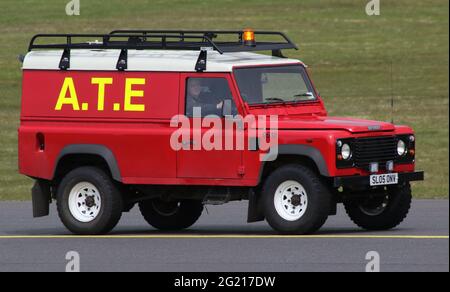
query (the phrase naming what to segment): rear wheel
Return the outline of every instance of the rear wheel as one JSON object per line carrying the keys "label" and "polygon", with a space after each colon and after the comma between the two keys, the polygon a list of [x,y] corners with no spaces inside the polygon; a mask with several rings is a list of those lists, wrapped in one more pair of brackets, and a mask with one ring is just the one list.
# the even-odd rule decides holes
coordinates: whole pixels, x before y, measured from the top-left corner
{"label": "rear wheel", "polygon": [[166,202],[160,199],[141,201],[139,204],[139,208],[145,220],[152,226],[160,230],[172,231],[185,229],[190,227],[198,220],[202,213],[203,209],[203,205],[201,201],[191,200],[187,200],[176,202]]}
{"label": "rear wheel", "polygon": [[262,194],[262,200],[264,212],[269,225],[277,231],[286,234],[305,234],[312,233],[321,228],[326,221],[330,212],[331,200],[331,195],[321,178],[310,169],[300,165],[288,165],[275,170],[267,179],[263,187]]}
{"label": "rear wheel", "polygon": [[386,230],[394,228],[403,222],[407,215],[410,209],[412,200],[412,196],[410,184],[406,184],[402,186],[388,188],[386,195],[363,199],[355,200],[344,202],[345,209],[351,220],[360,227],[369,230]]}
{"label": "rear wheel", "polygon": [[121,217],[123,206],[122,196],[117,187],[109,176],[103,171],[94,167],[80,167],[70,172],[64,177],[59,186],[57,192],[57,207],[59,216],[64,225],[73,233],[85,235],[89,234],[93,235],[106,233],[112,230],[117,224]]}

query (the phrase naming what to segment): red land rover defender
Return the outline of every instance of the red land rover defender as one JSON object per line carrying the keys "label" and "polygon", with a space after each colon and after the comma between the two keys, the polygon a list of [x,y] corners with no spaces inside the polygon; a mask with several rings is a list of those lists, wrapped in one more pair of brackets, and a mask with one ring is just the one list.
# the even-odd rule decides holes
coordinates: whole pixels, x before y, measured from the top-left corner
{"label": "red land rover defender", "polygon": [[[23,60],[23,85],[21,117],[19,132],[19,172],[36,180],[32,193],[34,217],[48,216],[50,203],[55,199],[59,215],[64,225],[75,234],[104,234],[113,229],[123,213],[129,211],[137,203],[143,216],[150,225],[161,230],[178,230],[190,227],[200,217],[205,204],[220,204],[237,200],[249,200],[248,222],[266,220],[278,232],[288,234],[303,234],[316,232],[330,215],[335,215],[337,203],[343,203],[350,218],[360,227],[371,230],[391,229],[405,220],[411,204],[410,181],[423,180],[423,172],[415,172],[415,137],[412,128],[381,122],[328,116],[322,100],[310,79],[303,62],[283,57],[281,50],[298,48],[282,33],[246,31],[116,31],[106,35],[37,35],[31,41],[28,53]],[[272,51],[272,56],[257,54],[253,51]],[[230,138],[232,147],[219,147]],[[244,147],[236,147],[237,140],[244,142]],[[231,136],[227,124],[232,121]]]}

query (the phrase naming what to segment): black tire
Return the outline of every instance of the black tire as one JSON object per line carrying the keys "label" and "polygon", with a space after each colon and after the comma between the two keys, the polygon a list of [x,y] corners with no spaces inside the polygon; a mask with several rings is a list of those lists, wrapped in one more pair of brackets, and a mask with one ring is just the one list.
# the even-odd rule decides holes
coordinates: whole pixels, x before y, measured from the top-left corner
{"label": "black tire", "polygon": [[[86,235],[95,235],[107,233],[113,229],[120,220],[123,208],[123,201],[122,196],[118,188],[109,176],[103,171],[95,167],[81,167],[73,170],[64,177],[57,189],[57,204],[58,214],[62,222],[68,230],[75,234]],[[101,206],[98,214],[95,219],[89,222],[83,222],[75,218],[69,207],[69,199],[71,191],[78,183],[87,182],[95,186],[99,193],[101,200]]]}
{"label": "black tire", "polygon": [[[330,212],[330,208],[332,204],[332,197],[331,193],[322,180],[313,170],[301,165],[286,165],[274,171],[267,179],[262,188],[262,206],[266,220],[273,229],[282,234],[310,234],[315,232],[321,228],[326,221]],[[275,206],[276,192],[281,185],[288,181],[293,181],[297,182],[303,187],[306,192],[308,201],[306,209],[301,217],[295,221],[291,221],[284,218],[279,214]]]}
{"label": "black tire", "polygon": [[191,200],[186,200],[178,202],[165,202],[159,199],[153,199],[139,202],[139,208],[142,215],[149,224],[155,228],[165,231],[173,231],[186,229],[192,226],[200,217],[203,211],[203,205],[201,201]]}
{"label": "black tire", "polygon": [[364,200],[354,200],[344,202],[345,209],[351,220],[358,226],[364,229],[376,231],[393,229],[402,223],[406,218],[411,207],[412,195],[410,184],[409,183],[402,186],[388,188],[388,195]]}

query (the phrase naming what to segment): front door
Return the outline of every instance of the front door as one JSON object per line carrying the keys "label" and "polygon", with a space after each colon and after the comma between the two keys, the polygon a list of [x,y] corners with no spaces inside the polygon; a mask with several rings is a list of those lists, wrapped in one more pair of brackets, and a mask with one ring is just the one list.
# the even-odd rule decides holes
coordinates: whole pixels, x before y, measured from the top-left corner
{"label": "front door", "polygon": [[186,116],[185,121],[189,121],[190,128],[182,127],[181,123],[179,124],[183,137],[179,140],[182,140],[183,149],[177,152],[177,177],[182,178],[215,179],[237,179],[241,178],[242,151],[226,147],[225,120],[223,116],[223,108],[225,103],[231,103],[232,112],[237,114],[230,77],[225,74],[195,73],[182,74],[180,81],[180,90],[181,106],[180,111]]}

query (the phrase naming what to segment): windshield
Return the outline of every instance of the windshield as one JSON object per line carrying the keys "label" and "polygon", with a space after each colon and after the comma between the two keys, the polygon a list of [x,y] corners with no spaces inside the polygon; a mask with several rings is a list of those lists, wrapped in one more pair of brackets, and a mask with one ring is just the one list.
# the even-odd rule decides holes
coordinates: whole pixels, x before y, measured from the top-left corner
{"label": "windshield", "polygon": [[250,105],[259,104],[284,103],[288,103],[310,101],[316,100],[316,98],[313,87],[307,75],[305,68],[299,65],[292,65],[288,66],[268,67],[241,68],[234,71],[235,76],[241,95],[245,102]]}

